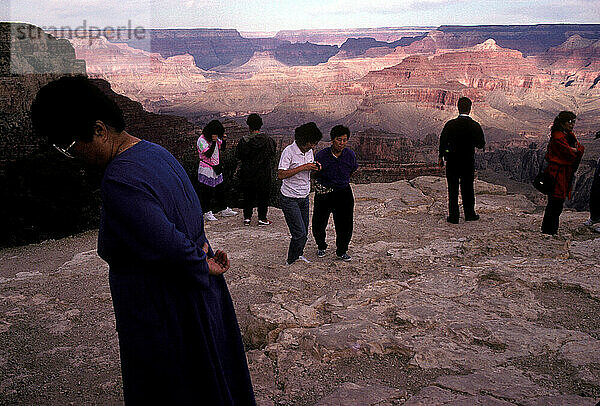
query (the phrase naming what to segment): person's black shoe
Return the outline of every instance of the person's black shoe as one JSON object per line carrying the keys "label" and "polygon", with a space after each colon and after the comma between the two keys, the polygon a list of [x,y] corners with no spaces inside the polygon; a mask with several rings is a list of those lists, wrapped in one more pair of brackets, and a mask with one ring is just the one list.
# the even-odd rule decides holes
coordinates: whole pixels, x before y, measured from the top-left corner
{"label": "person's black shoe", "polygon": [[465,216],[465,221],[476,221],[480,219],[480,216],[477,214],[473,214],[475,215]]}
{"label": "person's black shoe", "polygon": [[447,222],[454,224],[458,224],[459,222],[459,221],[458,217],[448,216],[446,220],[447,220]]}

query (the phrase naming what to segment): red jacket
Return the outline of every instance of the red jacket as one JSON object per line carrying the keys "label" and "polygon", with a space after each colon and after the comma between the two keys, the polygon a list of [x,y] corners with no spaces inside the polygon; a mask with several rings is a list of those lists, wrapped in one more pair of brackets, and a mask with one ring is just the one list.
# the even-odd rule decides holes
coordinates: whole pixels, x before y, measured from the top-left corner
{"label": "red jacket", "polygon": [[554,189],[550,196],[564,200],[567,196],[571,199],[571,184],[575,173],[579,165],[582,156],[584,152],[584,147],[577,140],[572,132],[568,134],[562,131],[553,131],[548,146],[546,159],[549,163],[546,172],[552,176],[555,181]]}

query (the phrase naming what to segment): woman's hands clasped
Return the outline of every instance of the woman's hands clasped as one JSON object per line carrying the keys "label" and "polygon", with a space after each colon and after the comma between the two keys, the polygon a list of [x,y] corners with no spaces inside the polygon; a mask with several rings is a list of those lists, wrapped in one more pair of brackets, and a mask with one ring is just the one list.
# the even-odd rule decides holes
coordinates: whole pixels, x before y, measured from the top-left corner
{"label": "woman's hands clasped", "polygon": [[[214,275],[220,275],[226,272],[230,267],[230,262],[225,251],[217,250],[212,258],[207,258],[207,263],[209,267],[209,274]],[[201,249],[206,253],[208,253],[208,245],[209,244],[205,243]]]}

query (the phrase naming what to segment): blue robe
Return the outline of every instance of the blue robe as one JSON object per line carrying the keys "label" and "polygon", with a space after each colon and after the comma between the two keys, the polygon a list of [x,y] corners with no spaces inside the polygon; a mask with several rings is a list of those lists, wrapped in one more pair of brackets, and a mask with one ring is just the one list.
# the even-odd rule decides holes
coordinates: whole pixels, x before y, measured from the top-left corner
{"label": "blue robe", "polygon": [[211,248],[207,256],[201,248],[207,240],[203,227],[203,217],[199,200],[186,173],[174,157],[162,147],[146,141],[142,141],[115,157],[106,168],[101,186],[102,210],[97,253],[109,264],[109,278],[119,340],[125,403],[132,404],[254,405],[255,401],[240,332],[231,298],[224,277],[209,275],[206,259],[214,255]]}

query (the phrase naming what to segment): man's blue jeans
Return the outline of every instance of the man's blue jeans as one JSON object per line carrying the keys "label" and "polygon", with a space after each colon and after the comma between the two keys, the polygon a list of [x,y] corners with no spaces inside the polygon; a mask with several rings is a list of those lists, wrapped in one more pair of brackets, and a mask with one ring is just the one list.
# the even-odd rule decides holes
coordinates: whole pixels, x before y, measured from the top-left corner
{"label": "man's blue jeans", "polygon": [[288,251],[287,262],[290,264],[297,260],[299,256],[303,255],[304,248],[307,241],[309,222],[309,197],[301,198],[289,198],[280,193],[280,205],[284,215],[287,224],[291,234],[291,239]]}

